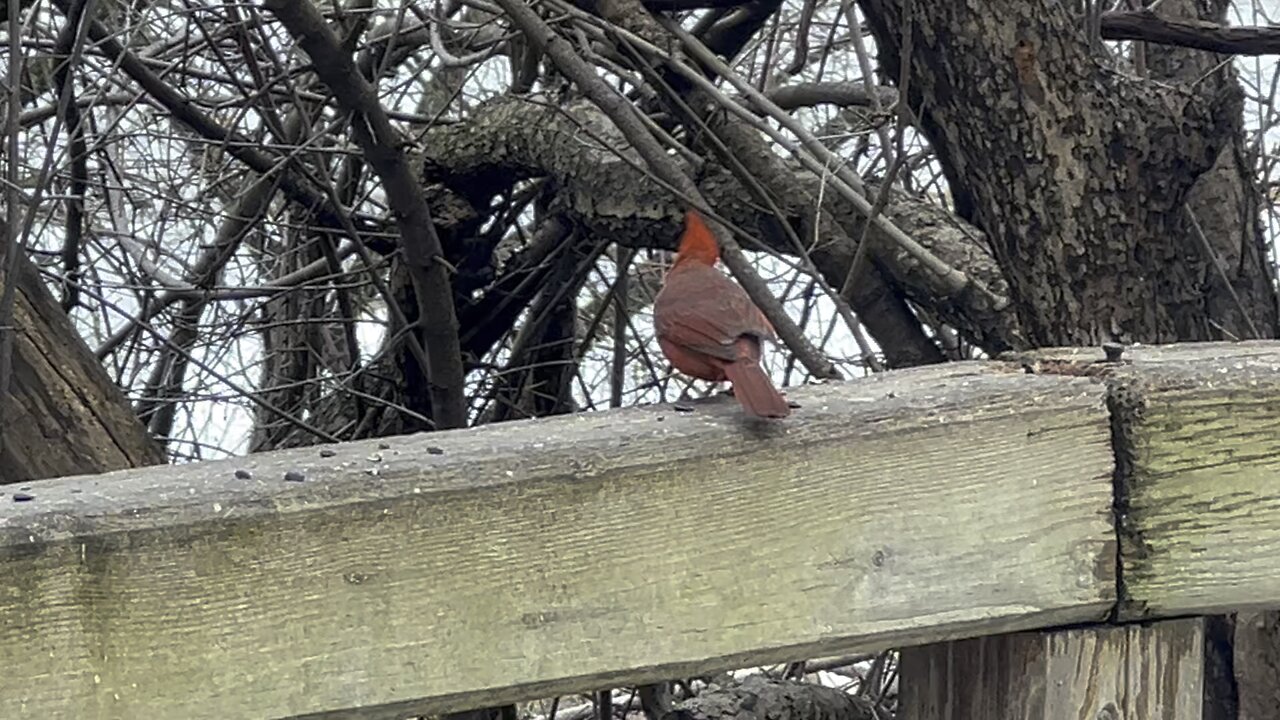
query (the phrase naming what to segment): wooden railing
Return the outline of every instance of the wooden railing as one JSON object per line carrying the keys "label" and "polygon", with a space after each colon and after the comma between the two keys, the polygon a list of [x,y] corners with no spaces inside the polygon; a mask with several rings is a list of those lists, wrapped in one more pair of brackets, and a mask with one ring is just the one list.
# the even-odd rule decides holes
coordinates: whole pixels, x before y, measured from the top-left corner
{"label": "wooden railing", "polygon": [[[904,653],[901,688],[907,718],[957,717],[956,675],[971,675],[965,693],[989,684],[1008,704],[1115,702],[1139,684],[1156,689],[1141,699],[1193,706],[1200,697],[1186,683],[1158,694],[1168,672],[1196,674],[1199,619],[1143,626],[1116,623],[1280,606],[1280,342],[1130,348],[1119,362],[1103,362],[1100,348],[1045,351],[1015,359],[955,364],[791,391],[801,407],[785,422],[748,423],[731,400],[648,407],[255,455],[240,459],[65,478],[9,488],[0,502],[0,706],[2,718],[150,718],[403,717],[856,650],[926,645]],[[1103,665],[1104,685],[1079,675],[1080,657]],[[1034,679],[1054,675],[1059,700],[1034,694]]]}

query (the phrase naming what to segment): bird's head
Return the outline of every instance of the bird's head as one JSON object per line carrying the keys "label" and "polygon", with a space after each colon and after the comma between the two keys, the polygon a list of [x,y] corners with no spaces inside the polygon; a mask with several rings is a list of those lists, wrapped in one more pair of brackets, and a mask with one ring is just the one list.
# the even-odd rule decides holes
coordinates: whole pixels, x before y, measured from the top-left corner
{"label": "bird's head", "polygon": [[701,215],[695,210],[691,209],[686,212],[684,229],[680,242],[675,267],[688,262],[693,262],[713,267],[719,259],[719,249],[715,237],[704,221]]}

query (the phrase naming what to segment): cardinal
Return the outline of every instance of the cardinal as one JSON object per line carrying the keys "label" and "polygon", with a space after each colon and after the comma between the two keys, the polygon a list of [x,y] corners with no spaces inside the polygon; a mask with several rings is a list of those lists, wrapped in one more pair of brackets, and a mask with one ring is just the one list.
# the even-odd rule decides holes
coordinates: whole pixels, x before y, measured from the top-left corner
{"label": "cardinal", "polygon": [[790,411],[788,403],[775,387],[760,364],[763,340],[776,340],[775,332],[768,320],[736,282],[718,270],[719,249],[714,236],[698,213],[691,209],[687,214],[677,256],[655,301],[654,316],[656,334],[663,353],[675,368],[686,375],[714,382],[730,381],[735,396],[749,415],[765,418],[787,417]]}

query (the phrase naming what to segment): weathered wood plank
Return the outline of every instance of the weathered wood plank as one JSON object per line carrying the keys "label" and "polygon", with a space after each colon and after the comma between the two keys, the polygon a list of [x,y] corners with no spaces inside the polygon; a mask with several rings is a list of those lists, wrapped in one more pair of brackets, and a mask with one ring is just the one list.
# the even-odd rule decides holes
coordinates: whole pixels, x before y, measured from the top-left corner
{"label": "weathered wood plank", "polygon": [[[1124,354],[1130,364],[1117,368],[1111,382],[1111,406],[1122,422],[1120,484],[1122,597],[1119,617],[1129,619],[1224,612],[1253,608],[1280,608],[1280,342],[1264,341],[1240,343],[1211,343],[1132,348]],[[1044,351],[1039,355],[1061,359],[1083,359],[1082,351]]]}
{"label": "weathered wood plank", "polygon": [[1205,348],[1209,356],[1192,363],[1172,362],[1170,358],[1135,365],[1134,422],[1132,429],[1133,464],[1127,476],[1128,506],[1123,577],[1128,592],[1122,611],[1125,617],[1161,616],[1280,606],[1280,432],[1280,348],[1271,343],[1270,351],[1247,355],[1224,348]]}
{"label": "weathered wood plank", "polygon": [[1151,624],[1021,633],[963,640],[905,649],[901,656],[901,717],[905,720],[1044,720],[1083,718],[1102,720],[1199,720],[1202,711],[1203,647],[1203,619],[1191,618]]}
{"label": "weathered wood plank", "polygon": [[[804,407],[782,424],[745,425],[732,401],[697,404],[690,414],[654,407],[385,440],[265,454],[234,461],[150,469],[33,483],[31,502],[0,505],[0,718],[48,718],[392,717],[412,711],[442,711],[625,681],[638,682],[754,663],[1102,619],[1115,600],[1109,425],[1100,384],[1088,379],[1026,375],[1001,365],[962,364],[794,392]],[[284,481],[290,470],[306,474],[305,483]]]}

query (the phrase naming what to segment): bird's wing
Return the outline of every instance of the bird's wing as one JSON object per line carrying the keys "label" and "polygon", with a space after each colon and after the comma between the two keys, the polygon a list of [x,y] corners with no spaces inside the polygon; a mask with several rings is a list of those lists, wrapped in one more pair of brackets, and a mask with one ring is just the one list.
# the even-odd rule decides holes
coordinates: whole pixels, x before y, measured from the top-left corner
{"label": "bird's wing", "polygon": [[742,288],[714,268],[697,266],[670,275],[655,305],[655,329],[660,337],[686,348],[728,361],[736,360],[739,355],[734,343],[745,334],[758,340],[775,337],[772,327]]}

